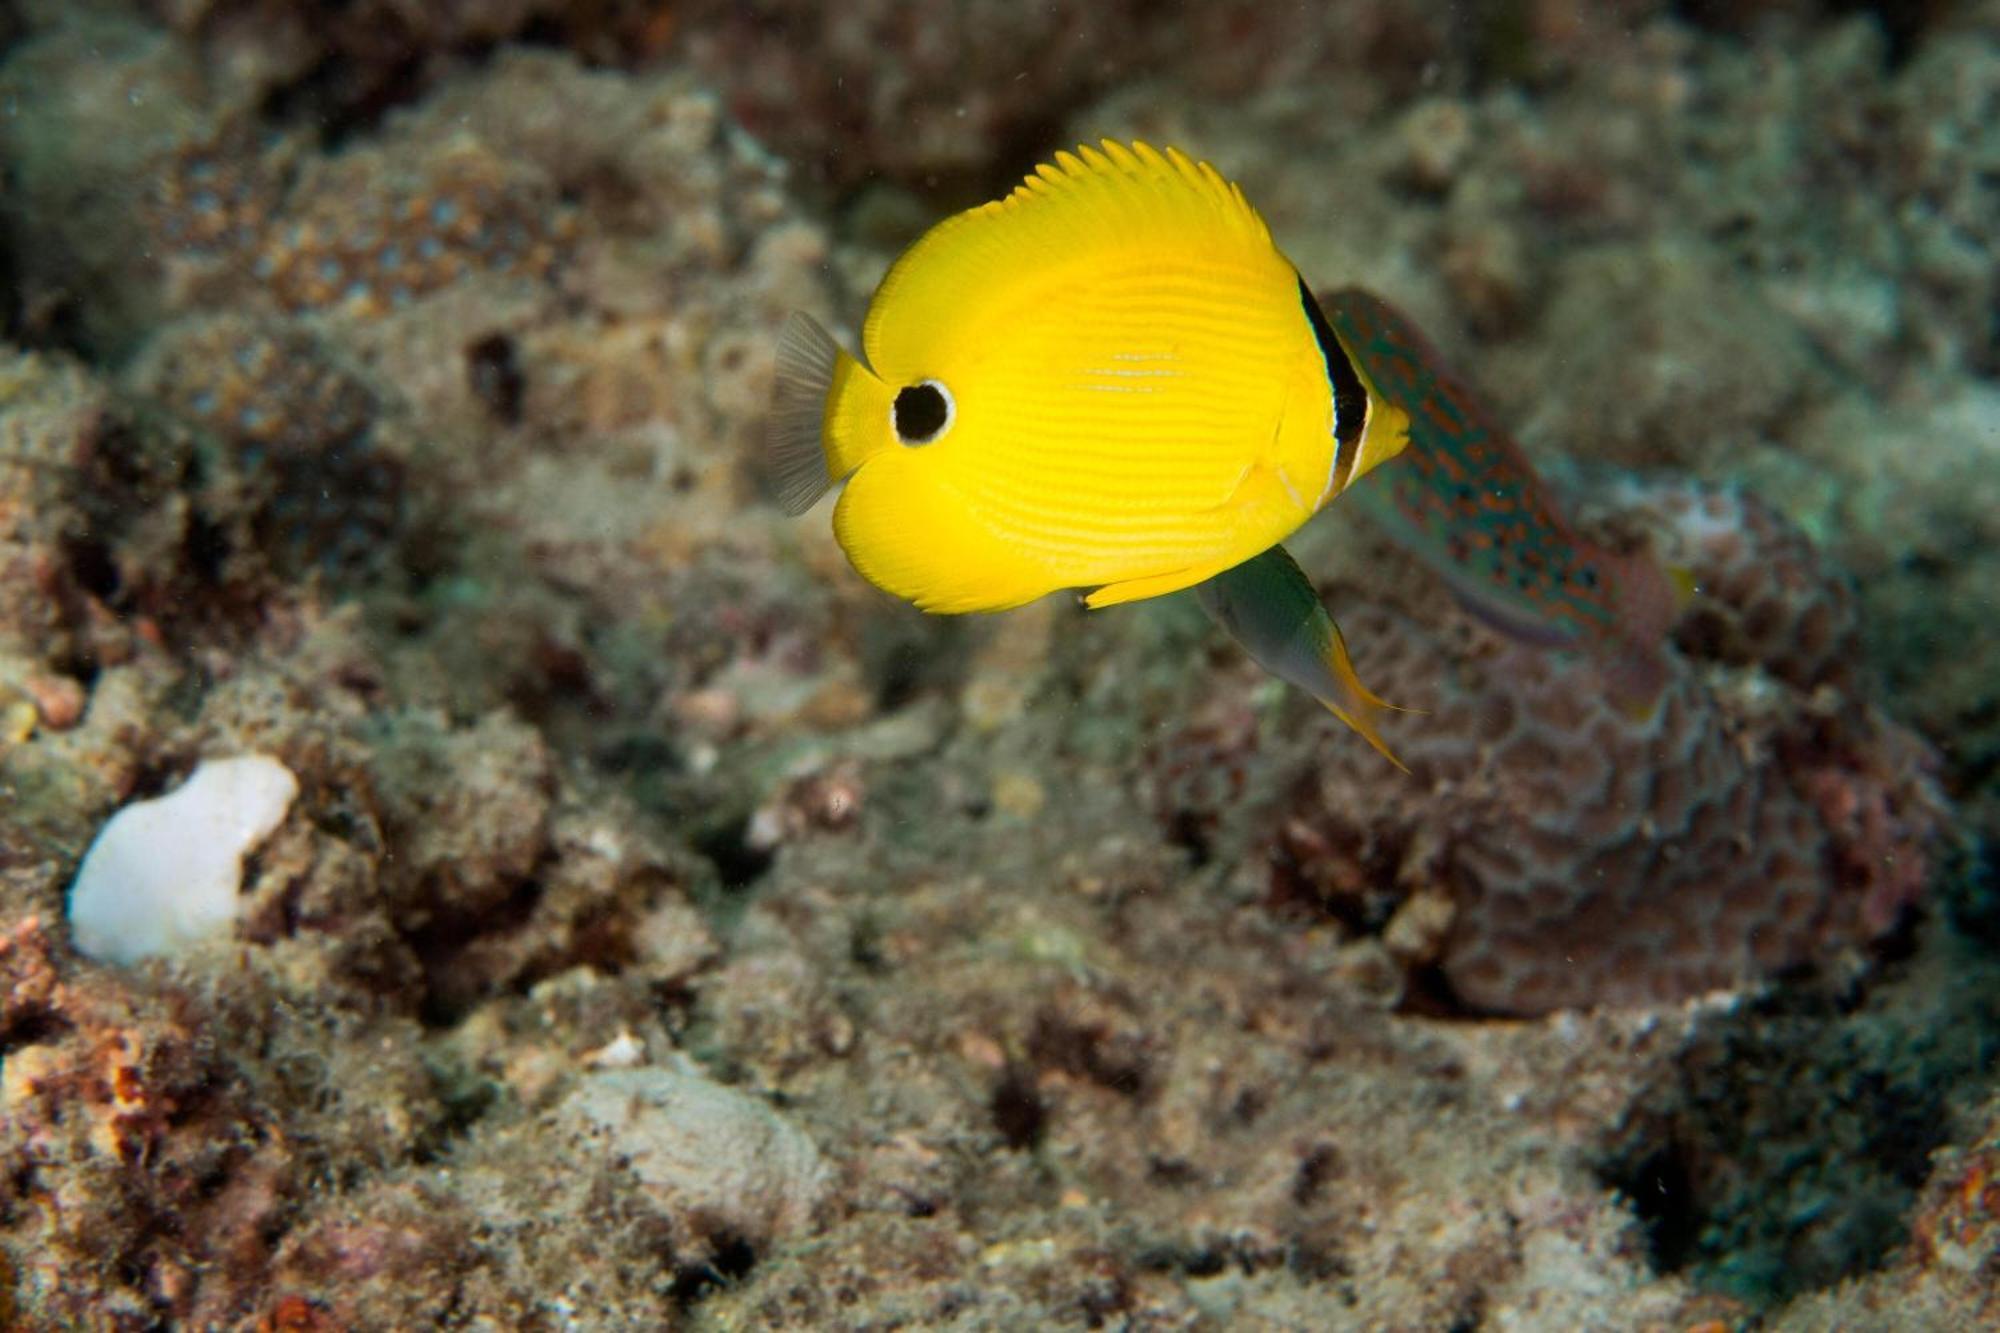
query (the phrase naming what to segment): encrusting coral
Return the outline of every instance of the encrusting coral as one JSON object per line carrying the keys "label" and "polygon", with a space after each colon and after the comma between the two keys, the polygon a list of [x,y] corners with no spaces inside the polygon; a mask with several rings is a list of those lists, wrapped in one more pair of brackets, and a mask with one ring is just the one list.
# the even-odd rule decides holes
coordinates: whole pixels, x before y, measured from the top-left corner
{"label": "encrusting coral", "polygon": [[[249,548],[282,573],[297,577],[313,571],[350,571],[382,557],[400,522],[405,469],[400,453],[384,444],[389,414],[379,392],[340,362],[324,340],[298,321],[221,316],[179,320],[148,340],[125,377],[134,391],[164,405],[227,451],[212,467],[207,520],[224,528],[211,539],[216,550]],[[245,575],[251,562],[238,558],[232,574]]]}
{"label": "encrusting coral", "polygon": [[[1411,587],[1404,605],[1371,606],[1342,616],[1359,671],[1384,696],[1413,711],[1387,725],[1415,781],[1384,782],[1363,757],[1329,744],[1251,759],[1258,733],[1216,705],[1157,751],[1156,807],[1172,832],[1210,837],[1244,789],[1248,762],[1298,766],[1263,827],[1275,884],[1390,942],[1415,975],[1434,968],[1451,1000],[1482,1012],[1535,1013],[1575,1005],[1657,1003],[1728,988],[1807,963],[1828,963],[1893,931],[1922,893],[1947,804],[1935,781],[1937,761],[1924,742],[1854,695],[1856,641],[1850,589],[1796,530],[1760,503],[1733,491],[1680,484],[1625,482],[1614,490],[1618,522],[1655,533],[1655,548],[1699,588],[1677,626],[1667,683],[1656,705],[1634,713],[1609,698],[1592,659],[1522,647],[1470,620],[1433,588]],[[1341,608],[1380,590],[1337,583],[1330,597]]]}
{"label": "encrusting coral", "polygon": [[[1962,6],[1892,62],[1869,9],[1782,3],[1718,36],[1713,6],[1353,5],[1336,25],[1298,7],[1115,5],[1087,16],[978,3],[928,27],[905,5],[266,4],[266,0],[0,4],[0,269],[10,276],[0,417],[0,1323],[277,1328],[928,1327],[1842,1327],[1873,1319],[1973,1328],[1993,1309],[1991,1109],[1977,1117],[1992,971],[1948,917],[1956,825],[1991,803],[1993,644],[1974,596],[1991,558],[1991,311],[1990,44]],[[872,595],[820,531],[782,524],[756,444],[785,311],[850,321],[908,231],[1057,146],[1105,133],[1177,143],[1238,175],[1306,274],[1384,291],[1452,351],[1543,462],[1581,458],[1575,510],[1591,533],[1693,572],[1656,709],[1612,708],[1588,658],[1530,651],[1482,627],[1335,511],[1302,544],[1370,686],[1430,713],[1388,720],[1407,779],[1232,655],[1189,604],[1087,613],[1057,598],[990,620],[923,619]],[[257,752],[297,774],[298,798],[245,867],[234,932],[130,969],[82,959],[64,928],[64,891],[102,821],[224,755]],[[1812,1293],[1717,1282],[1798,1245]],[[1640,460],[1703,482],[1592,476]],[[1079,41],[1117,56],[1078,74]]]}

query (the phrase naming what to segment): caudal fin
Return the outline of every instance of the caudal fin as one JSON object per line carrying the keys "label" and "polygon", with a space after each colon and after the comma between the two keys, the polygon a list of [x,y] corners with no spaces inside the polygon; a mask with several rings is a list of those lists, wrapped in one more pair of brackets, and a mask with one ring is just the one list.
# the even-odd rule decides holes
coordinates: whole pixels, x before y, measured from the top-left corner
{"label": "caudal fin", "polygon": [[826,404],[842,350],[832,336],[811,316],[794,311],[786,323],[778,344],[775,382],[767,431],[767,450],[776,479],[780,503],[789,515],[803,514],[826,493],[834,481],[828,470],[823,430]]}
{"label": "caudal fin", "polygon": [[1667,647],[1671,629],[1694,594],[1693,578],[1687,570],[1661,567],[1648,553],[1639,552],[1627,555],[1605,555],[1600,562],[1610,576],[1618,617],[1619,633],[1600,643],[1598,656],[1609,699],[1629,715],[1643,720],[1657,708],[1670,674]]}

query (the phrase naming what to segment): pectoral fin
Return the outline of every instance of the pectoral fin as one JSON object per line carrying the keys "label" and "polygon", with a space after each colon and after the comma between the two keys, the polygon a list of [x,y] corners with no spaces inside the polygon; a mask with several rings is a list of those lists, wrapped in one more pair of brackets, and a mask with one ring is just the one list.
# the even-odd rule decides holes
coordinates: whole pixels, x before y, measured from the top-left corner
{"label": "pectoral fin", "polygon": [[1379,715],[1394,708],[1370,692],[1357,678],[1339,631],[1306,575],[1281,546],[1274,547],[1195,586],[1195,591],[1204,608],[1264,669],[1311,694],[1398,767],[1408,770],[1383,741],[1375,725]]}

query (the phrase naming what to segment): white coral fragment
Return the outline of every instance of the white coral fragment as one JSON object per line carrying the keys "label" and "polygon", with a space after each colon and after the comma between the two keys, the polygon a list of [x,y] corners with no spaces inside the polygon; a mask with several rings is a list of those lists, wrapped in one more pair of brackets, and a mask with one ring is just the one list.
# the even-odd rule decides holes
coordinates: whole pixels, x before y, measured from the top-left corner
{"label": "white coral fragment", "polygon": [[204,761],[186,782],[165,796],[125,806],[103,826],[84,859],[70,893],[68,917],[77,950],[96,960],[123,965],[182,952],[198,942],[227,930],[237,914],[243,859],[276,829],[298,793],[297,779],[284,764],[265,754]]}

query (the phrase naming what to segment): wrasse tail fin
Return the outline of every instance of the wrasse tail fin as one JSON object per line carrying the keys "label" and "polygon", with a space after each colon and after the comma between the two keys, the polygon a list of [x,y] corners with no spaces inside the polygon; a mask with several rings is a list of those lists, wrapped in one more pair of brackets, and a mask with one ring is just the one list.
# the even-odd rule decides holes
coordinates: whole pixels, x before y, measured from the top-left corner
{"label": "wrasse tail fin", "polygon": [[781,507],[790,515],[804,514],[830,489],[833,480],[828,467],[823,426],[828,398],[842,351],[831,335],[812,316],[796,311],[790,315],[778,342],[775,380],[767,433],[767,451],[776,479]]}
{"label": "wrasse tail fin", "polygon": [[1598,659],[1609,699],[1631,717],[1644,720],[1657,708],[1670,675],[1666,647],[1672,627],[1695,593],[1691,572],[1677,568],[1664,568],[1647,554],[1609,555],[1602,560],[1611,578],[1620,632]]}
{"label": "wrasse tail fin", "polygon": [[1383,712],[1400,711],[1368,690],[1357,677],[1339,630],[1306,575],[1282,547],[1276,546],[1197,585],[1195,591],[1204,608],[1264,669],[1311,694],[1400,770],[1409,771],[1383,739],[1376,725]]}

